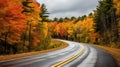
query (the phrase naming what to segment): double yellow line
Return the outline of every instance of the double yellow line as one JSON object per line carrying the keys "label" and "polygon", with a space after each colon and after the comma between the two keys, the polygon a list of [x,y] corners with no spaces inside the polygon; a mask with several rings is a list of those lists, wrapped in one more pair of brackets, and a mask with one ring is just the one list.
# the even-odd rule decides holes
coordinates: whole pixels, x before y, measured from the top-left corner
{"label": "double yellow line", "polygon": [[55,64],[50,67],[61,67],[68,63],[72,61],[84,53],[85,49],[84,45],[83,47],[82,45],[81,48],[80,52],[70,57],[65,60]]}

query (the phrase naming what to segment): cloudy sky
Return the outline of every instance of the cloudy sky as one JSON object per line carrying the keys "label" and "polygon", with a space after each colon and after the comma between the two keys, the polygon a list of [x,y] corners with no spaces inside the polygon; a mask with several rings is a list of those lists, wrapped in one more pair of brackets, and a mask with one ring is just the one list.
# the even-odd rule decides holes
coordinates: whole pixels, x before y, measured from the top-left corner
{"label": "cloudy sky", "polygon": [[97,4],[98,6],[98,0],[37,0],[40,4],[44,3],[45,4],[47,8],[49,13],[51,14],[49,15],[51,19],[55,17],[59,17],[57,18],[64,17],[69,17],[74,16],[79,17],[77,16],[87,15],[92,12],[93,12],[94,9],[95,11]]}

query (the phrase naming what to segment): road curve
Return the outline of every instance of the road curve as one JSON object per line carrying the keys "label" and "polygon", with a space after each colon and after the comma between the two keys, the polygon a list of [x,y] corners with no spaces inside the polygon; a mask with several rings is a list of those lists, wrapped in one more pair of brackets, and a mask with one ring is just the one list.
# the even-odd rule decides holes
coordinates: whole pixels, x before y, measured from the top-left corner
{"label": "road curve", "polygon": [[9,60],[1,61],[0,62],[0,67],[118,67],[118,66],[115,61],[111,55],[97,48],[83,43],[79,43],[65,40],[60,40],[63,41],[69,44],[69,46],[63,49],[51,52],[35,55],[19,58]]}

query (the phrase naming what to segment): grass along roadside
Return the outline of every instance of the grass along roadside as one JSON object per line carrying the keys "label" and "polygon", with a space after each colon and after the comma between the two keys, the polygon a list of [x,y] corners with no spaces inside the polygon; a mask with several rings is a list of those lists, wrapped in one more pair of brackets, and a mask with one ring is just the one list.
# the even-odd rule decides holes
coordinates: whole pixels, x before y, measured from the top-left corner
{"label": "grass along roadside", "polygon": [[7,60],[17,58],[28,56],[39,54],[53,51],[58,50],[64,48],[68,46],[68,44],[64,42],[53,39],[51,43],[50,47],[52,47],[52,48],[45,50],[32,52],[23,53],[19,54],[9,55],[0,56],[0,61],[3,60]]}
{"label": "grass along roadside", "polygon": [[119,66],[120,67],[120,49],[116,48],[113,48],[105,46],[95,45],[97,47],[104,50],[112,55],[116,60]]}

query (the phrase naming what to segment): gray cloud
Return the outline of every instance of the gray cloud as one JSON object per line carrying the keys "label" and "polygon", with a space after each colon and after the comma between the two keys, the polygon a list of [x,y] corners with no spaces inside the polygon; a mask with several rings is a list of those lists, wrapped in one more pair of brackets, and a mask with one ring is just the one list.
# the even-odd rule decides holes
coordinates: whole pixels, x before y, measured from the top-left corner
{"label": "gray cloud", "polygon": [[59,17],[65,17],[78,16],[87,15],[93,11],[94,9],[95,11],[95,9],[98,4],[98,0],[36,0],[41,3],[45,3],[49,13],[50,13],[50,18]]}

